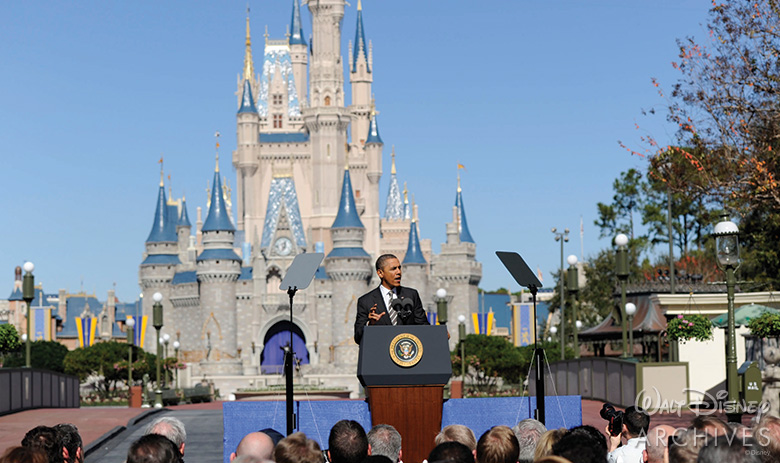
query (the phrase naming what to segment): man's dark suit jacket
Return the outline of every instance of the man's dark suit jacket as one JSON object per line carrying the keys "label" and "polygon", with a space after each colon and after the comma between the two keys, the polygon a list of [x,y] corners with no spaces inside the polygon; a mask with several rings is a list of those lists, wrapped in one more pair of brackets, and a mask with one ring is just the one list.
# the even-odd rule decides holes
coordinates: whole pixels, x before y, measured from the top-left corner
{"label": "man's dark suit jacket", "polygon": [[[372,306],[377,305],[376,314],[386,313],[386,305],[379,287],[378,287],[359,298],[357,304],[357,313],[354,330],[354,340],[359,344],[362,337],[364,328],[369,320],[368,316]],[[412,315],[407,319],[405,323],[398,317],[399,324],[412,325],[429,325],[427,316],[422,306],[421,300],[418,293],[415,289],[404,287],[398,287],[396,290],[396,297],[406,299],[411,297],[413,304],[413,308]],[[389,314],[381,317],[375,325],[392,325]]]}

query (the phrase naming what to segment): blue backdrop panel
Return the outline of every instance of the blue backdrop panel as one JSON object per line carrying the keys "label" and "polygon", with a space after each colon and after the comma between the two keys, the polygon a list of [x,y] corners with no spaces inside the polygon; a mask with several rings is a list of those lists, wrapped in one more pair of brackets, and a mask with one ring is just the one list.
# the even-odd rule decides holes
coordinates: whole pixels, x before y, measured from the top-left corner
{"label": "blue backdrop panel", "polygon": [[358,421],[367,433],[371,428],[371,419],[367,403],[362,400],[325,400],[323,401],[305,401],[297,402],[297,409],[299,424],[298,430],[305,433],[307,437],[316,440],[323,450],[328,448],[328,438],[330,430],[336,422],[345,419]]}
{"label": "blue backdrop panel", "polygon": [[[467,426],[472,429],[477,439],[486,431],[495,425],[505,425],[511,427],[526,418],[532,418],[536,405],[536,397],[509,397],[507,398],[487,398],[449,399],[444,403],[442,419],[442,427],[452,424],[459,424]],[[568,428],[582,425],[581,396],[547,396],[545,400],[546,428],[553,429],[561,427]]]}
{"label": "blue backdrop panel", "polygon": [[[223,403],[223,423],[224,427],[223,446],[223,463],[228,463],[230,454],[234,452],[241,439],[247,434],[267,428],[272,428],[284,435],[286,434],[286,405],[284,401],[239,401]],[[305,432],[306,436],[317,441],[322,449],[328,449],[327,443],[330,430],[335,423],[343,419],[350,419],[359,422],[367,432],[371,429],[371,421],[367,403],[362,400],[333,400],[331,401],[295,401],[294,408],[298,421],[297,431]]]}
{"label": "blue backdrop panel", "polygon": [[269,401],[223,402],[223,424],[224,428],[223,443],[223,456],[224,463],[229,463],[229,456],[236,448],[241,439],[247,434],[267,428],[272,428],[284,435],[286,434],[286,406],[284,401]]}

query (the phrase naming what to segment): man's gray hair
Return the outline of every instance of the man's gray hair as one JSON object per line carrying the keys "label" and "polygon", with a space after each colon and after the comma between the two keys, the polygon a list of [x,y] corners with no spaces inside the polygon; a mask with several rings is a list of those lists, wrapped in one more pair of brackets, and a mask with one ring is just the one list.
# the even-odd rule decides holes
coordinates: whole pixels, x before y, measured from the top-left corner
{"label": "man's gray hair", "polygon": [[393,426],[385,424],[380,424],[373,427],[367,435],[369,444],[371,447],[371,454],[384,456],[388,458],[394,463],[399,462],[399,456],[402,446],[402,438],[399,432]]}
{"label": "man's gray hair", "polygon": [[159,418],[148,425],[144,431],[144,435],[153,434],[158,434],[168,438],[170,440],[179,448],[186,440],[186,431],[183,422],[176,418],[167,416]]}
{"label": "man's gray hair", "polygon": [[537,443],[541,437],[547,430],[544,424],[537,420],[528,418],[521,421],[516,425],[512,429],[519,443],[519,463],[530,463],[534,461],[534,454]]}

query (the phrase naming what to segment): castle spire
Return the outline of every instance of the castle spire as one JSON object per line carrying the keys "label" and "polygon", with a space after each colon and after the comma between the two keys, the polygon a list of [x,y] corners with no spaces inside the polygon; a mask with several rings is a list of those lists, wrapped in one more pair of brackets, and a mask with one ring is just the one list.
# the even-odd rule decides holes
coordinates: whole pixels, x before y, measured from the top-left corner
{"label": "castle spire", "polygon": [[222,184],[219,172],[219,140],[220,133],[216,132],[215,137],[217,138],[216,147],[216,164],[212,186],[208,215],[201,229],[202,232],[213,231],[236,231],[230,218],[223,191]]}
{"label": "castle spire", "polygon": [[358,215],[355,204],[354,196],[352,188],[350,173],[347,165],[344,172],[341,196],[337,216],[333,223],[331,228],[365,228]]}
{"label": "castle spire", "polygon": [[177,227],[191,227],[191,223],[188,217],[186,202],[186,197],[182,196],[181,213],[178,220]]}
{"label": "castle spire", "polygon": [[246,81],[251,81],[254,77],[254,71],[251,47],[250,25],[249,16],[249,7],[247,7],[246,29],[245,56],[244,60],[243,79]]}
{"label": "castle spire", "polygon": [[394,145],[392,146],[391,155],[392,160],[391,167],[391,174],[395,175],[396,174],[396,170],[395,157]]}
{"label": "castle spire", "polygon": [[395,220],[399,220],[403,219],[404,209],[404,205],[402,201],[401,193],[398,184],[396,172],[394,145],[392,151],[392,163],[390,183],[386,204],[385,215],[385,219]]}
{"label": "castle spire", "polygon": [[379,144],[383,144],[379,131],[376,117],[378,113],[375,108],[374,103],[372,99],[371,108],[371,116],[369,128],[368,133],[365,144],[374,143]]}
{"label": "castle spire", "polygon": [[412,218],[411,217],[411,213],[408,196],[408,191],[406,182],[404,182],[403,199],[404,197],[403,214],[403,218],[404,220]]}
{"label": "castle spire", "polygon": [[407,250],[403,262],[404,265],[411,264],[426,264],[427,262],[425,259],[421,250],[418,234],[416,219],[412,218],[409,234]]}
{"label": "castle spire", "polygon": [[365,37],[362,13],[362,2],[359,0],[357,8],[357,21],[355,38],[352,61],[352,67],[351,71],[355,72],[357,68],[357,62],[360,56],[361,56],[365,59],[367,72],[371,73],[368,56],[368,46]]}
{"label": "castle spire", "polygon": [[306,45],[306,40],[302,29],[302,25],[300,9],[299,0],[293,0],[293,7],[291,23],[290,29],[292,33],[289,39],[289,44],[294,45],[299,44]]}
{"label": "castle spire", "polygon": [[157,203],[154,219],[153,226],[146,241],[147,243],[156,242],[177,242],[177,237],[175,229],[170,226],[171,222],[168,218],[168,208],[164,184],[161,177],[161,181],[159,187]]}
{"label": "castle spire", "polygon": [[238,113],[249,113],[256,114],[258,113],[253,97],[251,87],[251,81],[245,79],[243,86],[243,93],[240,107]]}
{"label": "castle spire", "polygon": [[462,196],[462,191],[460,183],[460,176],[458,172],[458,183],[456,195],[455,205],[457,209],[458,221],[458,229],[461,242],[466,242],[475,243],[470,233],[467,222]]}

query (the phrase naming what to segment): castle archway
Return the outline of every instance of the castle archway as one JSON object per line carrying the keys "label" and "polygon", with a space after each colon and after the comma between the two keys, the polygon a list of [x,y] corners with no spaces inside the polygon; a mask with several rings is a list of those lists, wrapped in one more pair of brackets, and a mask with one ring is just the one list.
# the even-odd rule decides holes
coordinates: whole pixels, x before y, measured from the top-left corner
{"label": "castle archway", "polygon": [[292,327],[292,340],[296,363],[300,365],[305,365],[310,363],[308,350],[306,344],[306,339],[302,330],[296,325],[291,323],[287,320],[283,320],[278,322],[271,326],[265,334],[263,341],[263,348],[260,361],[262,374],[279,374],[283,373],[284,361],[284,348],[290,344],[290,332]]}

